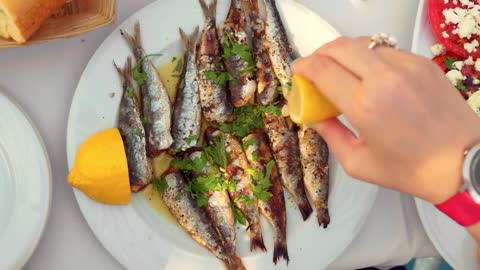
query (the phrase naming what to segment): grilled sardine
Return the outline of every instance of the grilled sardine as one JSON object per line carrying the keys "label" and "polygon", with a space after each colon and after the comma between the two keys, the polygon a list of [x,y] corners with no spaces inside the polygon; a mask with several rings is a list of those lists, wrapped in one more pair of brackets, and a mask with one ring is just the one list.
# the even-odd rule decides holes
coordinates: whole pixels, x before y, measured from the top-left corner
{"label": "grilled sardine", "polygon": [[130,184],[132,192],[137,192],[141,190],[151,182],[153,175],[152,169],[148,161],[145,147],[146,143],[145,138],[145,132],[141,122],[140,113],[140,109],[138,100],[138,96],[135,90],[132,80],[132,71],[131,58],[129,57],[123,71],[113,63],[120,77],[123,89],[123,93],[119,110],[119,120],[118,125],[124,144],[128,164]]}
{"label": "grilled sardine", "polygon": [[256,99],[258,104],[265,105],[273,104],[278,96],[277,85],[278,87],[278,82],[270,60],[269,49],[266,39],[266,35],[265,31],[266,27],[265,21],[261,18],[258,4],[258,0],[246,0],[248,3],[248,11],[250,18],[250,24],[253,36],[252,35],[253,52],[256,62],[256,69],[255,74],[257,85]]}
{"label": "grilled sardine", "polygon": [[[235,222],[231,206],[232,203],[226,190],[220,191],[216,191],[210,190],[208,194],[208,201],[205,207],[212,222],[222,236],[223,241],[227,254],[232,256],[236,256],[236,235]],[[212,165],[208,161],[202,171],[202,172],[194,174],[194,177],[204,177],[208,175]],[[193,153],[189,156],[192,161],[198,158],[202,158],[203,153],[198,151]],[[217,177],[224,177],[220,173]]]}
{"label": "grilled sardine", "polygon": [[150,158],[156,157],[164,150],[168,149],[174,141],[171,135],[171,106],[169,97],[156,68],[149,59],[143,48],[141,39],[140,24],[136,21],[134,28],[134,36],[130,35],[125,30],[121,30],[121,34],[125,38],[133,53],[137,62],[141,62],[141,70],[146,78],[140,86],[141,89],[144,124],[146,133],[147,153]]}
{"label": "grilled sardine", "polygon": [[216,25],[216,10],[217,0],[212,0],[210,5],[206,5],[205,0],[199,0],[205,19],[205,23],[198,46],[197,53],[197,64],[199,89],[202,111],[207,121],[215,123],[222,123],[230,119],[233,113],[231,103],[230,105],[225,87],[212,80],[207,78],[206,74],[212,73],[218,76],[223,70],[222,56]]}
{"label": "grilled sardine", "polygon": [[286,208],[282,185],[279,173],[271,152],[266,135],[263,131],[254,131],[243,139],[243,143],[246,147],[245,152],[251,168],[256,171],[261,173],[265,177],[270,173],[270,182],[271,186],[266,190],[272,195],[267,201],[258,200],[258,203],[260,211],[269,222],[271,225],[273,230],[274,244],[273,261],[275,265],[282,256],[288,263],[289,259],[287,246],[286,227],[287,222],[286,217]]}
{"label": "grilled sardine", "polygon": [[208,129],[207,132],[207,139],[211,142],[220,138],[223,136],[225,139],[225,147],[228,157],[228,164],[226,169],[232,180],[236,181],[236,190],[229,193],[236,206],[242,213],[245,217],[248,223],[248,229],[250,236],[250,250],[254,251],[257,247],[261,250],[266,251],[261,230],[260,220],[257,203],[257,199],[254,197],[252,189],[252,179],[248,172],[248,162],[239,141],[232,135],[218,130],[217,130]]}
{"label": "grilled sardine", "polygon": [[298,133],[301,157],[301,161],[303,169],[305,187],[312,201],[317,212],[317,217],[319,226],[327,227],[330,221],[328,209],[329,174],[329,164],[328,166],[329,150],[327,144],[315,130],[306,127],[299,130]]}
{"label": "grilled sardine", "polygon": [[263,119],[265,127],[276,163],[280,173],[283,185],[291,195],[298,206],[304,220],[305,220],[312,214],[312,209],[306,195],[303,181],[300,157],[299,143],[295,128],[291,120],[280,115],[270,114],[264,114]]}
{"label": "grilled sardine", "polygon": [[196,202],[189,193],[185,190],[186,184],[185,178],[178,172],[172,172],[166,174],[164,179],[168,185],[167,189],[161,193],[161,197],[169,210],[184,230],[196,241],[201,245],[206,248],[219,259],[225,263],[227,269],[245,269],[239,257],[233,257],[228,254],[223,245],[219,235],[208,216],[205,209],[198,207]]}
{"label": "grilled sardine", "polygon": [[202,116],[200,103],[199,90],[197,78],[196,55],[196,44],[199,30],[198,26],[190,37],[180,28],[180,33],[185,49],[183,69],[181,75],[181,79],[178,85],[176,99],[173,112],[172,127],[172,133],[173,139],[172,152],[177,152],[184,151],[196,145],[200,137]]}
{"label": "grilled sardine", "polygon": [[253,70],[255,66],[254,60],[248,45],[247,24],[244,10],[242,6],[242,0],[231,0],[230,9],[226,20],[219,28],[220,40],[221,38],[224,54],[228,56],[224,61],[226,69],[234,79],[229,82],[230,97],[232,104],[236,107],[241,107],[253,102],[256,88],[256,83]]}

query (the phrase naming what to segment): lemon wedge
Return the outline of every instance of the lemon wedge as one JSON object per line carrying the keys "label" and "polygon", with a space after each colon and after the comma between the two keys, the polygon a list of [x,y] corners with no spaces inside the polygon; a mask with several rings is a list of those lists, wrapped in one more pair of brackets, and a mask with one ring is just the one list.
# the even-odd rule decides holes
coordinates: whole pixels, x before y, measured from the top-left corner
{"label": "lemon wedge", "polygon": [[325,97],[320,93],[312,82],[300,75],[294,74],[292,81],[292,87],[290,92],[286,96],[288,103],[288,108],[291,119],[298,124],[310,124],[322,121],[340,115],[340,113],[336,107]]}
{"label": "lemon wedge", "polygon": [[82,144],[77,152],[74,165],[68,177],[68,183],[74,187],[80,190],[93,200],[102,203],[114,205],[119,205],[128,204],[131,199],[131,193],[129,179],[128,164],[122,138],[118,129],[114,128],[105,130],[95,134],[89,138]]}

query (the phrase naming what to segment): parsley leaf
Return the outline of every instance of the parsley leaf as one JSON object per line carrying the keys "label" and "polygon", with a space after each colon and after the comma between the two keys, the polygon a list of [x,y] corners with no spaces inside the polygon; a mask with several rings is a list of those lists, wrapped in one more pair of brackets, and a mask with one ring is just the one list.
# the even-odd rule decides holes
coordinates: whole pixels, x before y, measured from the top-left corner
{"label": "parsley leaf", "polygon": [[452,70],[456,68],[452,65],[458,60],[452,57],[447,57],[443,59],[443,61],[446,67],[450,70]]}
{"label": "parsley leaf", "polygon": [[181,201],[180,200],[183,194],[182,192],[177,192],[175,198],[177,201]]}
{"label": "parsley leaf", "polygon": [[145,116],[141,118],[141,121],[143,125],[149,124],[148,123],[148,118]]}
{"label": "parsley leaf", "polygon": [[192,135],[190,136],[186,138],[185,137],[185,142],[189,145],[193,144],[192,143],[192,142],[196,142],[198,138],[196,135]]}
{"label": "parsley leaf", "polygon": [[175,65],[174,72],[176,72],[178,73],[182,72],[183,68],[183,60],[181,59],[180,58],[177,62],[176,67]]}
{"label": "parsley leaf", "polygon": [[143,137],[144,136],[144,132],[141,128],[137,127],[135,130],[135,134],[140,137]]}
{"label": "parsley leaf", "polygon": [[281,109],[274,105],[264,106],[254,106],[250,105],[239,108],[234,109],[235,120],[231,123],[225,123],[219,125],[219,129],[224,132],[230,133],[235,136],[241,138],[245,137],[247,135],[252,131],[256,129],[264,130],[264,126],[262,116],[263,113],[273,114],[277,115],[281,115]]}
{"label": "parsley leaf", "polygon": [[131,98],[135,97],[134,96],[134,89],[132,87],[128,87],[125,92],[125,96]]}
{"label": "parsley leaf", "polygon": [[197,206],[199,207],[203,207],[207,205],[208,201],[208,198],[206,196],[200,195],[196,197],[197,202]]}
{"label": "parsley leaf", "polygon": [[234,204],[243,203],[244,203],[249,206],[253,204],[253,200],[249,197],[246,195],[243,194],[239,197],[238,197],[233,200]]}
{"label": "parsley leaf", "polygon": [[154,185],[160,193],[162,193],[166,191],[169,187],[169,186],[166,180],[162,178],[163,179],[160,179],[156,178],[152,180],[152,185]]}
{"label": "parsley leaf", "polygon": [[238,208],[232,205],[232,210],[234,217],[235,221],[240,224],[245,226],[247,223],[245,216],[242,213]]}
{"label": "parsley leaf", "polygon": [[467,88],[462,81],[458,81],[456,85],[456,88],[461,91],[467,91]]}
{"label": "parsley leaf", "polygon": [[260,200],[264,201],[268,201],[272,196],[272,194],[267,190],[272,186],[271,184],[270,179],[275,162],[274,160],[270,160],[265,166],[265,175],[263,175],[263,172],[256,171],[250,169],[249,173],[252,177],[252,189],[254,196]]}
{"label": "parsley leaf", "polygon": [[204,74],[206,79],[214,82],[219,85],[224,86],[226,86],[229,81],[231,81],[235,86],[238,82],[237,81],[230,73],[226,72],[221,72],[218,76],[215,71],[205,71]]}
{"label": "parsley leaf", "polygon": [[245,152],[247,150],[249,146],[255,145],[257,142],[257,141],[256,137],[253,137],[247,140],[244,140],[242,143],[242,147]]}
{"label": "parsley leaf", "polygon": [[156,56],[162,56],[162,54],[147,54],[140,59],[132,69],[132,71],[133,79],[140,85],[142,85],[147,78],[146,74],[143,72],[142,67],[142,62],[149,57]]}
{"label": "parsley leaf", "polygon": [[226,169],[227,168],[228,160],[228,155],[225,146],[225,135],[221,134],[223,135],[216,139],[215,139],[211,142],[209,146],[204,149],[204,152],[211,163],[216,166]]}
{"label": "parsley leaf", "polygon": [[172,63],[176,61],[177,58],[175,57],[173,57],[171,61]]}

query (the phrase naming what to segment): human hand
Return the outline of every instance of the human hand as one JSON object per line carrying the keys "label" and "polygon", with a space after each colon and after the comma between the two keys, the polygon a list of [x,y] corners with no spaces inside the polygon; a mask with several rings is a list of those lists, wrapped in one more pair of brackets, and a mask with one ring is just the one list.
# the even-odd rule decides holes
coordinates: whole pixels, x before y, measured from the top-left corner
{"label": "human hand", "polygon": [[294,63],[293,71],[311,80],[324,95],[340,109],[359,134],[358,138],[337,119],[329,119],[313,126],[325,139],[333,153],[349,175],[355,178],[414,195],[435,204],[442,203],[458,192],[462,184],[462,164],[465,150],[476,143],[480,143],[480,120],[468,106],[465,101],[436,65],[428,59],[384,46],[379,46],[372,50],[368,49],[370,38],[350,38],[342,37],[319,48],[315,53]]}

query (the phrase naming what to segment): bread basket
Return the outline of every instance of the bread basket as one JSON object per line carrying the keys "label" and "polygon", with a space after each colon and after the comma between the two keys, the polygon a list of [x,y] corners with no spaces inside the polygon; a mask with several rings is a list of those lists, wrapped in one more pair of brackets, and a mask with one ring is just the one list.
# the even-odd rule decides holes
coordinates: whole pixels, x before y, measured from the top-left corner
{"label": "bread basket", "polygon": [[71,37],[85,33],[110,24],[114,22],[116,18],[116,0],[67,0],[65,6],[55,14],[55,15],[48,19],[27,43],[20,45],[12,40],[7,40],[0,38],[0,49],[24,46],[46,42],[52,40]]}

